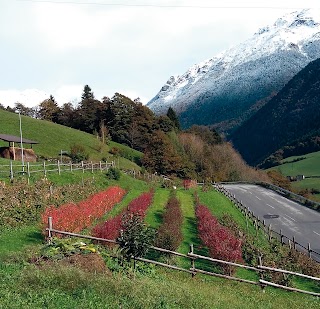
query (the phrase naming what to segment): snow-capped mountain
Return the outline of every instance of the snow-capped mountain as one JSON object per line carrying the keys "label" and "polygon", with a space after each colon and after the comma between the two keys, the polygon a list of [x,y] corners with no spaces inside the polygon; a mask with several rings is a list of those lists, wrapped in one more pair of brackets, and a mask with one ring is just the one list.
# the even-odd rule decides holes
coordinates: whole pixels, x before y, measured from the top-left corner
{"label": "snow-capped mountain", "polygon": [[260,106],[276,93],[296,74],[310,62],[320,57],[320,10],[308,9],[291,13],[277,20],[274,24],[262,28],[248,40],[208,60],[193,66],[181,76],[171,77],[158,93],[147,105],[157,114],[165,113],[171,105],[179,115],[182,123],[185,127],[194,124],[224,124],[227,129],[234,128],[246,119]]}

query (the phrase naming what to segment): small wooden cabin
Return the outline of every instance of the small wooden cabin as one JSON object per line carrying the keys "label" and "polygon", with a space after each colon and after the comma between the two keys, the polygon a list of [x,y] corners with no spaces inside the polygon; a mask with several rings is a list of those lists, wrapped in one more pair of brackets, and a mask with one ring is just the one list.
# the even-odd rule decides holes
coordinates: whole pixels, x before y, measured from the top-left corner
{"label": "small wooden cabin", "polygon": [[[22,154],[23,156],[23,161],[26,162],[36,162],[37,158],[37,157],[32,148],[33,143],[34,144],[38,144],[38,142],[23,138],[11,135],[4,134],[0,134],[0,140],[2,140],[9,143],[8,147],[0,147],[0,157],[9,159],[22,161]],[[30,145],[30,148],[24,147],[24,144]],[[21,143],[22,145],[23,148],[21,148]]]}

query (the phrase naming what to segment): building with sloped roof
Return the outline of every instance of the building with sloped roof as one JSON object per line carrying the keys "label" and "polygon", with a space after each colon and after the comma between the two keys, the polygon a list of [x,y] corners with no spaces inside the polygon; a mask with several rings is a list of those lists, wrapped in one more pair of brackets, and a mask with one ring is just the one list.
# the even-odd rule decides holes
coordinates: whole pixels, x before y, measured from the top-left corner
{"label": "building with sloped roof", "polygon": [[[37,157],[33,149],[32,150],[32,145],[37,144],[38,144],[38,142],[12,135],[4,134],[0,134],[0,140],[2,140],[9,143],[7,147],[0,147],[0,157],[9,159],[14,160],[16,160],[28,162],[35,162],[37,159]],[[30,145],[30,148],[24,147],[23,144]]]}

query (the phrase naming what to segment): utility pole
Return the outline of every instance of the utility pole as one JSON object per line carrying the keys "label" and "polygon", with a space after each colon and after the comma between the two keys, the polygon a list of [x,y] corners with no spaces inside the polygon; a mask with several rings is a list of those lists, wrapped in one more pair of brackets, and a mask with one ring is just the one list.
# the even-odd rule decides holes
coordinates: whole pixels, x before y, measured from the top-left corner
{"label": "utility pole", "polygon": [[22,170],[24,173],[24,156],[23,145],[22,130],[21,115],[20,111],[17,113],[19,113],[19,117],[20,133],[20,142],[21,146],[22,162]]}

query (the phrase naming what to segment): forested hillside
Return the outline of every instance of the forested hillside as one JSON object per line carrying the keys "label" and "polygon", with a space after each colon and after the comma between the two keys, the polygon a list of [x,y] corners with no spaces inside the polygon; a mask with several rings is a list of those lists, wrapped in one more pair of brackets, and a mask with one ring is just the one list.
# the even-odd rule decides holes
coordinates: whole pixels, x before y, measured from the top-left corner
{"label": "forested hillside", "polygon": [[319,139],[320,133],[320,111],[319,107],[320,97],[320,59],[312,62],[301,71],[269,102],[264,106],[232,135],[231,140],[233,144],[247,162],[252,165],[256,165],[262,162],[275,151],[279,150],[271,161],[280,160],[285,156],[298,155],[312,151],[317,151],[320,147]]}
{"label": "forested hillside", "polygon": [[[116,93],[112,98],[104,97],[102,101],[96,99],[90,87],[86,85],[83,90],[81,102],[75,107],[69,103],[59,107],[52,96],[34,108],[27,108],[21,104],[16,104],[16,108],[9,111],[18,110],[21,114],[80,130],[96,136],[104,145],[112,141],[128,146],[143,153],[142,157],[136,163],[148,171],[174,177],[213,181],[238,180],[266,180],[267,178],[264,174],[254,170],[246,165],[240,156],[229,143],[224,142],[216,131],[200,126],[194,126],[185,131],[181,130],[178,118],[174,110],[169,108],[166,115],[157,116],[147,107],[138,100],[133,101],[126,96]],[[121,150],[116,147],[110,147],[112,155],[121,155]]]}

